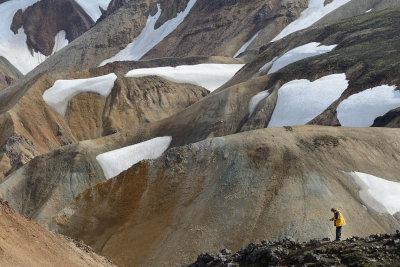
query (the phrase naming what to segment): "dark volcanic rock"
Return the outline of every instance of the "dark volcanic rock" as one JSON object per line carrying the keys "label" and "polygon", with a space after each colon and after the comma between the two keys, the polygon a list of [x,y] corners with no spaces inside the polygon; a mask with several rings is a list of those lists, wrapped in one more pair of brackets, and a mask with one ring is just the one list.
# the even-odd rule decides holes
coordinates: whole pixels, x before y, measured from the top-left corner
{"label": "dark volcanic rock", "polygon": [[379,117],[375,119],[373,124],[372,127],[385,127],[396,128],[400,128],[400,107],[399,107],[388,112],[382,116]]}
{"label": "dark volcanic rock", "polygon": [[62,0],[58,1],[46,0],[42,0],[29,7],[25,11],[19,10],[14,16],[11,28],[15,35],[22,26],[27,36],[27,43],[29,48],[35,51],[38,51],[47,56],[51,55],[55,42],[55,37],[58,32],[64,30],[66,33],[66,39],[71,42],[94,25],[94,21],[84,11],[79,4],[72,0]]}
{"label": "dark volcanic rock", "polygon": [[372,235],[367,238],[360,238],[355,236],[339,242],[330,242],[326,239],[320,240],[312,240],[309,242],[300,244],[291,239],[286,239],[274,242],[268,242],[264,241],[260,244],[255,244],[251,243],[245,248],[230,256],[221,254],[217,255],[206,253],[199,256],[196,262],[186,266],[189,267],[216,266],[304,266],[308,264],[322,266],[329,266],[341,264],[352,266],[381,266],[385,265],[398,266],[400,259],[400,234],[397,230],[397,234]]}

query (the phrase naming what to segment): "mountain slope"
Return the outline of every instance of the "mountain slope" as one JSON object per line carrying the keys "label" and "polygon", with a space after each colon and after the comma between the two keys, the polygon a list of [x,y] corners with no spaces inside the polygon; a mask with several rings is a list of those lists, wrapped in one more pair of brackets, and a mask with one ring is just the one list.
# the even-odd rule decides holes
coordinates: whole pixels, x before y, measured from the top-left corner
{"label": "mountain slope", "polygon": [[[400,106],[399,9],[400,2],[391,0],[379,2],[372,0],[297,0],[245,1],[165,0],[137,1],[113,0],[106,11],[101,11],[109,1],[59,1],[59,5],[71,3],[80,22],[97,21],[95,25],[19,80],[0,92],[0,195],[18,212],[35,220],[45,227],[84,240],[100,253],[111,257],[118,265],[169,266],[191,261],[200,251],[215,250],[225,246],[236,249],[258,238],[275,239],[289,235],[298,240],[326,237],[329,233],[326,223],[331,206],[340,206],[348,220],[345,235],[394,231],[399,225],[398,134],[398,110]],[[31,21],[45,9],[57,11],[57,3],[42,1],[19,12],[20,21],[15,21],[16,30],[25,21]],[[18,30],[29,33],[33,44],[45,38],[49,45],[54,38],[36,37],[49,31],[51,36],[59,30],[58,19],[51,17],[49,29],[22,26]],[[381,195],[394,197],[390,202]]]}
{"label": "mountain slope", "polygon": [[6,202],[0,199],[0,222],[1,226],[0,233],[0,238],[2,238],[2,242],[0,246],[0,264],[3,266],[62,266],[114,266],[111,262],[103,257],[97,255],[88,247],[82,243],[48,231],[44,229],[36,223],[16,213],[9,208]]}
{"label": "mountain slope", "polygon": [[[70,72],[53,72],[38,76],[19,88],[21,93],[27,91],[25,95],[8,111],[0,115],[0,128],[4,129],[0,143],[0,153],[7,154],[12,164],[12,169],[7,173],[10,173],[29,161],[34,157],[52,151],[61,146],[84,140],[101,137],[127,129],[131,129],[169,117],[191,105],[208,94],[207,90],[197,85],[182,84],[156,77],[131,78],[124,75],[130,70],[142,67],[211,63],[218,64],[240,63],[243,61],[230,58],[214,57],[193,57],[195,58],[172,59],[162,59],[140,63],[130,62],[113,64],[100,68]],[[44,100],[44,92],[58,82],[64,84],[66,80],[72,79],[76,82],[87,82],[94,77],[104,77],[116,73],[117,78],[110,87],[109,95],[101,96],[95,92],[89,93],[87,88],[82,92],[90,94],[81,94],[73,95],[65,104],[65,114],[60,113],[52,106]],[[4,90],[6,95],[11,87]],[[55,100],[60,101],[60,95]],[[7,105],[3,106],[7,111]]]}
{"label": "mountain slope", "polygon": [[[365,24],[352,23],[348,20],[322,28],[314,28],[278,41],[264,50],[260,50],[260,56],[246,66],[230,81],[236,85],[214,92],[201,101],[188,103],[189,107],[183,110],[177,110],[175,114],[167,113],[163,117],[151,121],[152,108],[147,108],[149,123],[131,123],[137,120],[138,113],[134,111],[103,113],[102,124],[103,134],[95,135],[90,133],[94,128],[96,118],[88,120],[81,116],[82,111],[78,109],[73,120],[63,120],[48,107],[39,107],[38,114],[42,113],[42,108],[56,118],[49,120],[48,126],[25,122],[32,114],[27,115],[22,107],[36,98],[40,100],[43,89],[31,89],[22,102],[16,106],[10,114],[17,112],[20,119],[14,117],[17,133],[34,142],[35,146],[21,138],[23,149],[18,152],[13,146],[6,150],[6,155],[19,155],[12,165],[14,169],[29,161],[32,157],[50,151],[52,148],[62,146],[64,141],[69,143],[89,138],[101,137],[115,130],[120,133],[112,138],[97,139],[97,147],[90,144],[89,153],[81,156],[96,165],[94,157],[109,150],[117,149],[161,136],[172,136],[171,147],[185,145],[215,136],[223,136],[243,131],[266,127],[271,119],[277,102],[277,96],[283,83],[296,78],[319,78],[334,71],[333,66],[340,72],[347,72],[361,62],[374,66],[380,59],[385,50],[380,52],[375,49],[387,43],[392,48],[385,51],[396,51],[395,40],[388,38],[394,34],[395,28],[386,31],[378,38],[372,28],[386,27],[387,23],[396,23],[396,10],[389,10],[358,17],[360,21],[370,21],[373,26],[368,34],[364,35],[364,28],[358,26]],[[13,189],[14,181],[21,181],[43,177],[50,182],[55,178],[55,185],[61,183],[60,194],[69,196],[56,201],[58,208],[68,204],[77,195],[79,190],[70,192],[63,184],[61,177],[69,177],[75,168],[73,164],[65,170],[56,167],[50,168],[48,172],[34,174],[25,168],[11,176],[1,185],[4,198],[7,191],[14,192],[14,190],[26,192],[17,197],[14,193],[7,194],[13,207],[27,215],[37,218],[37,213],[44,213],[46,218],[40,221],[46,225],[50,224],[48,219],[56,214],[58,210],[41,208],[43,203],[53,203],[52,198],[43,202],[24,197],[33,189],[26,189],[26,183],[21,183]],[[288,38],[293,38],[292,47],[320,38],[321,33],[327,41],[334,36],[340,44],[326,57],[324,55],[299,61],[273,74],[252,78],[263,64],[268,61],[273,49],[291,49],[286,46]],[[167,59],[147,62],[148,65],[140,66],[135,63],[116,63],[91,71],[92,73],[103,74],[115,71],[120,76],[131,68],[158,66],[165,64],[187,64],[190,59],[181,59],[179,63]],[[350,73],[349,86],[338,100],[343,101],[351,94],[357,92],[357,83],[361,83],[363,90],[378,84],[370,83],[368,76],[372,69],[368,67],[364,79],[359,79]],[[329,101],[325,112],[323,108],[315,116],[315,124],[337,124],[336,111],[329,108]],[[376,57],[365,57],[365,48],[358,42],[353,43],[349,37],[358,39],[360,33],[367,40],[373,36],[376,43],[371,43],[370,48],[376,53]],[[256,106],[253,114],[249,116],[249,104],[253,96],[267,89],[271,94]],[[373,72],[380,71],[386,80],[380,82],[396,82],[397,72],[388,72],[384,64]],[[91,171],[84,171],[76,177],[82,179],[82,183],[78,182],[80,188],[87,186]],[[120,110],[121,105],[113,101],[103,110]],[[90,185],[103,179],[101,171],[96,179],[90,178]],[[58,155],[62,160],[63,156],[60,149],[58,152],[44,157],[44,159]],[[35,133],[39,131],[39,125],[42,134],[36,136],[26,135],[26,131]],[[81,121],[87,122],[92,121],[89,128],[79,126]],[[353,49],[353,57],[350,61],[345,54]],[[116,94],[120,87],[118,80],[112,95]],[[28,169],[40,169],[36,161]],[[22,129],[17,120],[24,120]],[[53,172],[60,173],[58,178],[53,176]],[[304,65],[310,66],[311,59],[313,68],[305,68]],[[345,64],[336,64],[339,60],[344,60]],[[247,80],[238,84],[237,79]],[[338,105],[334,98],[331,105]],[[49,146],[50,137],[55,141]],[[38,150],[39,144],[43,146],[42,150]],[[123,84],[130,85],[122,78]],[[396,60],[393,56],[386,60]],[[57,127],[63,130],[58,134]],[[375,22],[383,17],[379,24]],[[11,122],[5,120],[4,125]],[[79,152],[71,147],[71,151]],[[324,119],[318,123],[318,118]],[[41,116],[36,119],[42,121]],[[48,133],[43,134],[45,128]],[[357,82],[354,86],[351,81]],[[190,64],[197,62],[192,60]]]}
{"label": "mountain slope", "polygon": [[60,232],[84,240],[102,254],[111,257],[119,266],[138,265],[142,266],[173,265],[189,261],[200,251],[215,250],[226,247],[236,250],[248,243],[262,238],[275,239],[289,235],[298,240],[327,237],[330,233],[325,224],[330,215],[330,207],[333,203],[344,212],[348,226],[344,229],[344,237],[352,235],[366,235],[377,232],[391,231],[400,226],[395,217],[377,212],[371,205],[360,200],[357,187],[346,172],[364,172],[398,182],[397,157],[399,140],[394,129],[339,128],[307,126],[289,128],[271,128],[215,138],[184,146],[170,149],[158,159],[139,163],[117,177],[87,190],[77,197],[76,204],[59,215],[56,221]]}

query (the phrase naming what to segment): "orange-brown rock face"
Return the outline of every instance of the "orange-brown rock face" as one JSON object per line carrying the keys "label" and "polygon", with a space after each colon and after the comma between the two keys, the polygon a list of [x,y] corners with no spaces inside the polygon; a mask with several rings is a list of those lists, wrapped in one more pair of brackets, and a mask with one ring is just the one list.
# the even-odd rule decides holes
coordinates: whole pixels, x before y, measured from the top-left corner
{"label": "orange-brown rock face", "polygon": [[[78,196],[74,206],[65,209],[56,220],[59,231],[70,236],[83,239],[99,253],[109,256],[118,266],[174,266],[188,262],[195,258],[201,250],[218,251],[225,246],[235,251],[249,242],[264,239],[276,240],[286,235],[302,240],[330,236],[325,223],[330,214],[331,203],[343,208],[348,224],[344,232],[345,237],[353,235],[365,235],[376,232],[391,231],[400,225],[394,217],[366,210],[358,196],[358,189],[345,172],[356,169],[398,182],[396,160],[389,151],[400,151],[396,129],[323,127],[319,126],[298,126],[290,130],[283,128],[272,128],[209,139],[196,143],[170,149],[159,159],[140,162],[113,179],[90,188]],[[335,145],[328,140],[338,140]],[[299,210],[303,211],[302,216],[298,216]]]}

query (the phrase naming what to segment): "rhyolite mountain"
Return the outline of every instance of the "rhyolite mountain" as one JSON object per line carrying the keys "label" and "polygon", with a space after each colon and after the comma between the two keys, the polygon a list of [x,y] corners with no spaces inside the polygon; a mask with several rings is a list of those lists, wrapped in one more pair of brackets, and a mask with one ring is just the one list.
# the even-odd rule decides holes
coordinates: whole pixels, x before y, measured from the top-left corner
{"label": "rhyolite mountain", "polygon": [[[0,195],[18,212],[33,219],[46,228],[83,241],[121,266],[170,266],[190,262],[201,252],[219,250],[224,247],[237,250],[250,242],[289,236],[300,241],[331,236],[326,224],[332,206],[340,207],[349,225],[344,230],[344,236],[389,232],[400,228],[398,198],[400,141],[398,137],[400,94],[397,88],[400,83],[400,1],[350,0],[272,0],[268,1],[144,0],[130,1],[113,0],[94,17],[85,7],[85,1],[36,1],[13,16],[13,31],[19,33],[24,28],[27,49],[50,57],[23,77],[19,76],[0,92]],[[38,14],[56,14],[70,7],[74,10],[64,21],[49,15],[47,26],[30,27]],[[60,31],[64,31],[69,45],[55,53],[50,52]],[[11,0],[0,4],[12,4],[19,1]],[[97,6],[104,6],[105,1],[98,1]]]}

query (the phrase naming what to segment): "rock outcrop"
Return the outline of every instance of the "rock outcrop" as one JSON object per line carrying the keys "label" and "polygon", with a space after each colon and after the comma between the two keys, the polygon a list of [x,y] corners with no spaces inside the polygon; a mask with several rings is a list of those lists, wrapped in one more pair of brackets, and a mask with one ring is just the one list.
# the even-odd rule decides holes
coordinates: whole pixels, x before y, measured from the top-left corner
{"label": "rock outcrop", "polygon": [[272,265],[287,266],[300,266],[317,264],[319,266],[329,266],[338,265],[355,266],[366,265],[370,266],[389,265],[397,265],[400,259],[400,235],[398,230],[395,234],[388,233],[371,235],[365,238],[361,238],[357,236],[350,237],[344,241],[331,243],[328,238],[321,240],[312,240],[308,242],[300,243],[289,237],[273,242],[265,240],[258,244],[251,243],[246,247],[233,254],[229,249],[223,249],[219,254],[212,254],[208,253],[199,255],[196,262],[185,266],[187,267],[224,266],[268,266]]}
{"label": "rock outcrop", "polygon": [[396,128],[400,128],[400,108],[396,108],[379,117],[375,119],[373,124],[372,127],[385,127]]}

